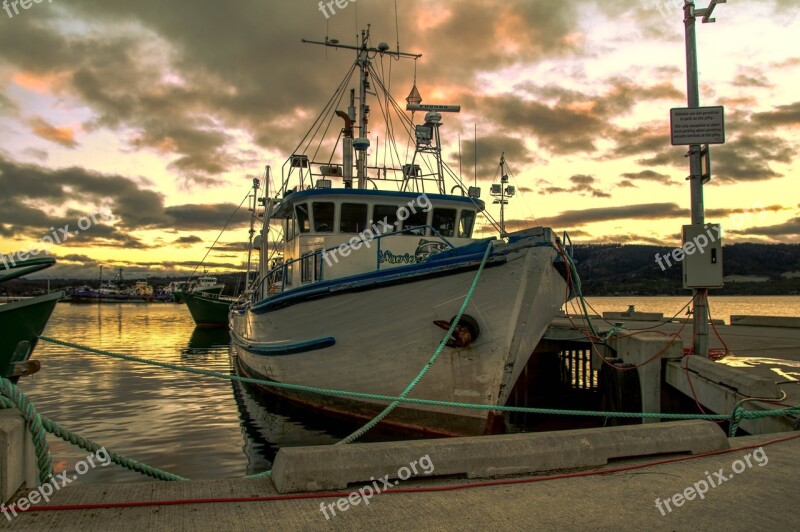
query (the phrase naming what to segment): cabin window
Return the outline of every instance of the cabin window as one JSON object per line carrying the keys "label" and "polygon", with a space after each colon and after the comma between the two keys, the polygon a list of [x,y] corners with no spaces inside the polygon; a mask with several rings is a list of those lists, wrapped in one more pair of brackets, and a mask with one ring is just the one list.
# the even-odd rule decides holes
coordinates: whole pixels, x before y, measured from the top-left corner
{"label": "cabin window", "polygon": [[307,204],[303,203],[295,206],[295,214],[297,221],[296,231],[297,229],[301,233],[305,233],[310,232],[311,228]]}
{"label": "cabin window", "polygon": [[[427,212],[420,209],[415,212],[410,212],[410,209],[406,208],[406,211],[409,212],[409,217],[404,220],[404,228],[423,226],[427,226]],[[423,236],[426,234],[427,228],[425,227],[420,227],[414,230],[405,232],[407,234]]]}
{"label": "cabin window", "polygon": [[309,283],[314,281],[315,261],[317,254],[315,253],[308,253],[304,254],[300,262],[301,264],[301,283]]}
{"label": "cabin window", "polygon": [[365,230],[367,226],[368,205],[364,204],[342,203],[341,208],[341,218],[339,231],[342,233],[359,233]]}
{"label": "cabin window", "polygon": [[313,202],[313,213],[315,232],[333,232],[334,226],[334,202]]}
{"label": "cabin window", "polygon": [[397,213],[398,207],[391,205],[375,205],[373,209],[373,220],[384,233],[390,231],[379,223],[382,219],[385,224],[395,227],[397,227]]}
{"label": "cabin window", "polygon": [[284,276],[285,286],[288,287],[292,286],[293,278],[293,269],[294,263],[290,261],[285,267],[285,271]]}
{"label": "cabin window", "polygon": [[459,226],[458,236],[461,238],[470,238],[473,230],[475,219],[475,211],[467,210],[461,210],[461,216]]}
{"label": "cabin window", "polygon": [[456,223],[457,213],[456,209],[444,209],[438,208],[433,210],[432,226],[442,237],[450,237],[454,236]]}

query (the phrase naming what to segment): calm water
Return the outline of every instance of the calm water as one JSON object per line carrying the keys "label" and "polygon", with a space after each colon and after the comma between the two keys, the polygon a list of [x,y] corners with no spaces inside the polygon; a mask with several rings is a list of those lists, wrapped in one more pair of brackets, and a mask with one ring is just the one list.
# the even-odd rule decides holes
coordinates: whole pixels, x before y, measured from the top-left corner
{"label": "calm water", "polygon": [[[285,446],[334,443],[360,426],[357,422],[326,418],[284,403],[247,386],[94,355],[41,342],[34,357],[42,362],[42,371],[19,382],[42,414],[130,458],[193,479],[239,477],[268,469],[278,448]],[[185,305],[149,305],[124,304],[86,306],[58,304],[45,333],[51,337],[156,360],[230,373],[227,330],[196,330]],[[785,297],[746,297],[711,298],[712,315],[729,320],[729,314],[800,315],[800,296]],[[633,303],[638,310],[664,312],[668,317],[676,313],[690,298],[667,297],[621,298],[592,298],[588,300],[598,312],[626,310]],[[92,470],[77,481],[89,483],[148,480],[142,476],[113,465]],[[71,467],[88,454],[60,440],[50,438],[56,473]],[[371,431],[366,441],[408,436]]]}

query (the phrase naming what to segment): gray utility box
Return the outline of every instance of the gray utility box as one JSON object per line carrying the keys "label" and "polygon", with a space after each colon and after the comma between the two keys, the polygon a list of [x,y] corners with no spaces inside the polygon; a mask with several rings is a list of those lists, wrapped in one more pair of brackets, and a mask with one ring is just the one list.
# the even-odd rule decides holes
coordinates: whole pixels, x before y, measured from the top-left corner
{"label": "gray utility box", "polygon": [[685,255],[682,262],[683,270],[683,288],[722,288],[723,282],[722,242],[721,226],[717,224],[706,224],[704,225],[684,225],[682,231],[683,250]]}

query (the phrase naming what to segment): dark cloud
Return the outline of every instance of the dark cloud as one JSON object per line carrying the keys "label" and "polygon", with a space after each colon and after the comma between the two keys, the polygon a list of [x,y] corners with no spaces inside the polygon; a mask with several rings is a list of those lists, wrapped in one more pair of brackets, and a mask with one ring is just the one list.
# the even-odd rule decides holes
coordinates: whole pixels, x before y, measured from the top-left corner
{"label": "dark cloud", "polygon": [[550,186],[539,188],[539,194],[544,195],[563,193],[577,193],[583,196],[589,196],[599,198],[608,198],[612,196],[594,186],[597,180],[592,176],[588,175],[578,174],[570,177],[569,180],[573,185],[569,188]]}
{"label": "dark cloud", "polygon": [[[501,154],[505,154],[506,163],[512,170],[539,161],[531,150],[526,147],[522,139],[516,137],[499,134],[492,134],[485,136],[480,136],[477,141],[478,158],[477,163],[478,180],[486,180],[499,179],[499,163]],[[463,178],[469,182],[475,166],[475,150],[476,144],[473,139],[462,140],[462,156]],[[450,154],[451,160],[458,161],[458,151]]]}
{"label": "dark cloud", "polygon": [[592,223],[619,220],[631,219],[648,220],[665,219],[689,216],[689,211],[673,203],[650,203],[616,207],[608,207],[578,210],[569,210],[552,217],[538,219],[539,224],[560,229],[569,229],[575,226],[582,226]]}
{"label": "dark cloud", "polygon": [[170,228],[178,230],[199,230],[222,229],[230,218],[231,222],[227,227],[241,227],[249,222],[250,216],[246,209],[239,209],[231,219],[232,214],[236,209],[236,205],[225,203],[224,204],[196,205],[183,205],[167,207],[164,212],[171,222],[162,228]]}
{"label": "dark cloud", "polygon": [[644,170],[637,172],[629,172],[621,174],[621,177],[625,178],[629,184],[625,185],[620,184],[620,186],[636,186],[630,181],[648,181],[655,182],[667,185],[678,185],[679,183],[675,181],[667,174],[656,172],[652,170]]}
{"label": "dark cloud", "polygon": [[191,245],[203,242],[202,238],[192,235],[188,236],[180,237],[171,243],[179,247],[191,247]]}
{"label": "dark cloud", "polygon": [[727,231],[733,234],[746,235],[766,236],[775,241],[784,242],[797,243],[800,236],[800,217],[796,217],[789,220],[785,223],[767,226],[757,226],[739,230],[733,230]]}
{"label": "dark cloud", "polygon": [[742,88],[770,88],[774,86],[763,72],[759,69],[751,67],[746,69],[736,75],[732,81],[732,85]]}
{"label": "dark cloud", "polygon": [[784,175],[772,169],[771,162],[790,163],[798,151],[787,142],[774,135],[763,134],[759,135],[750,134],[740,136],[725,144],[711,148],[712,179],[719,183],[733,183],[741,181],[760,181],[780,177]]}
{"label": "dark cloud", "polygon": [[788,210],[791,208],[776,204],[774,205],[764,206],[757,204],[749,207],[737,208],[705,208],[705,216],[716,217],[725,217],[733,215],[743,215],[748,219],[764,215],[767,212],[779,212],[784,210]]}
{"label": "dark cloud", "polygon": [[768,127],[783,126],[795,127],[800,125],[800,101],[787,105],[777,106],[771,111],[759,113],[755,113],[752,118],[753,122],[759,125]]}
{"label": "dark cloud", "polygon": [[[352,17],[358,11],[360,20],[371,21],[374,43],[395,38],[395,19],[385,15],[395,7],[390,0],[375,0],[353,6],[347,15],[332,17],[327,28],[316,3],[243,1],[222,7],[217,0],[195,0],[188,8],[153,0],[139,2],[75,0],[33,17],[17,17],[0,31],[0,61],[40,76],[58,75],[58,92],[83,100],[97,115],[83,127],[133,131],[130,141],[133,148],[150,150],[172,158],[170,166],[187,184],[216,185],[220,173],[252,166],[261,156],[241,152],[229,131],[240,131],[262,146],[288,152],[310,124],[310,118],[298,120],[298,116],[314,117],[354,58],[353,53],[300,44],[300,37],[321,39],[326,34],[351,43]],[[421,89],[450,85],[467,91],[476,80],[476,72],[496,70],[516,63],[574,53],[577,45],[567,38],[576,27],[577,5],[539,0],[460,0],[433,8],[422,0],[405,0],[397,16],[405,51],[427,50],[419,65]],[[395,67],[391,77],[395,86],[410,86],[412,68]],[[452,61],[452,52],[463,48],[465,35],[469,35],[469,61]],[[80,32],[70,30],[74,22],[92,27],[92,31]],[[389,68],[392,61],[376,59],[376,69]],[[373,102],[374,119],[378,119],[378,102]],[[427,18],[432,24],[418,23]]]}
{"label": "dark cloud", "polygon": [[[107,175],[76,167],[61,169],[46,169],[39,166],[19,163],[6,159],[0,153],[0,190],[4,191],[0,199],[0,225],[3,235],[38,239],[50,232],[50,227],[63,227],[66,223],[75,228],[79,218],[96,213],[98,222],[69,241],[75,244],[91,242],[96,245],[120,246],[142,248],[147,246],[131,235],[132,231],[152,229],[181,230],[220,230],[230,220],[228,228],[246,227],[250,218],[246,209],[236,210],[237,205],[226,203],[211,205],[180,205],[165,207],[162,195],[150,190],[143,189],[131,179],[117,175]],[[39,205],[58,205],[77,198],[94,210],[85,212],[71,211],[64,216],[53,216],[49,208]],[[113,225],[101,215],[113,214]]]}

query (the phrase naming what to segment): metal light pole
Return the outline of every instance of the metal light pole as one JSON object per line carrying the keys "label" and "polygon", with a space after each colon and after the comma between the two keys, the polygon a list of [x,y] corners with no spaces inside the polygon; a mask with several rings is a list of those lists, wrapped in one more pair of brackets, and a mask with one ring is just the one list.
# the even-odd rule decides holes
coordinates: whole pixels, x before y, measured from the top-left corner
{"label": "metal light pole", "polygon": [[[699,84],[697,66],[696,31],[695,25],[697,16],[702,17],[702,23],[712,23],[716,21],[711,15],[716,5],[722,3],[726,3],[726,0],[712,0],[709,6],[704,9],[696,9],[694,0],[685,0],[684,9],[685,40],[687,73],[687,102],[689,108],[696,108],[700,107],[699,96]],[[701,165],[702,145],[694,144],[689,148],[690,170],[691,204],[691,224],[701,226],[705,223],[704,213],[703,180]],[[706,302],[708,292],[707,288],[694,289],[693,314],[694,342],[694,354],[704,356],[708,356],[708,312]]]}

